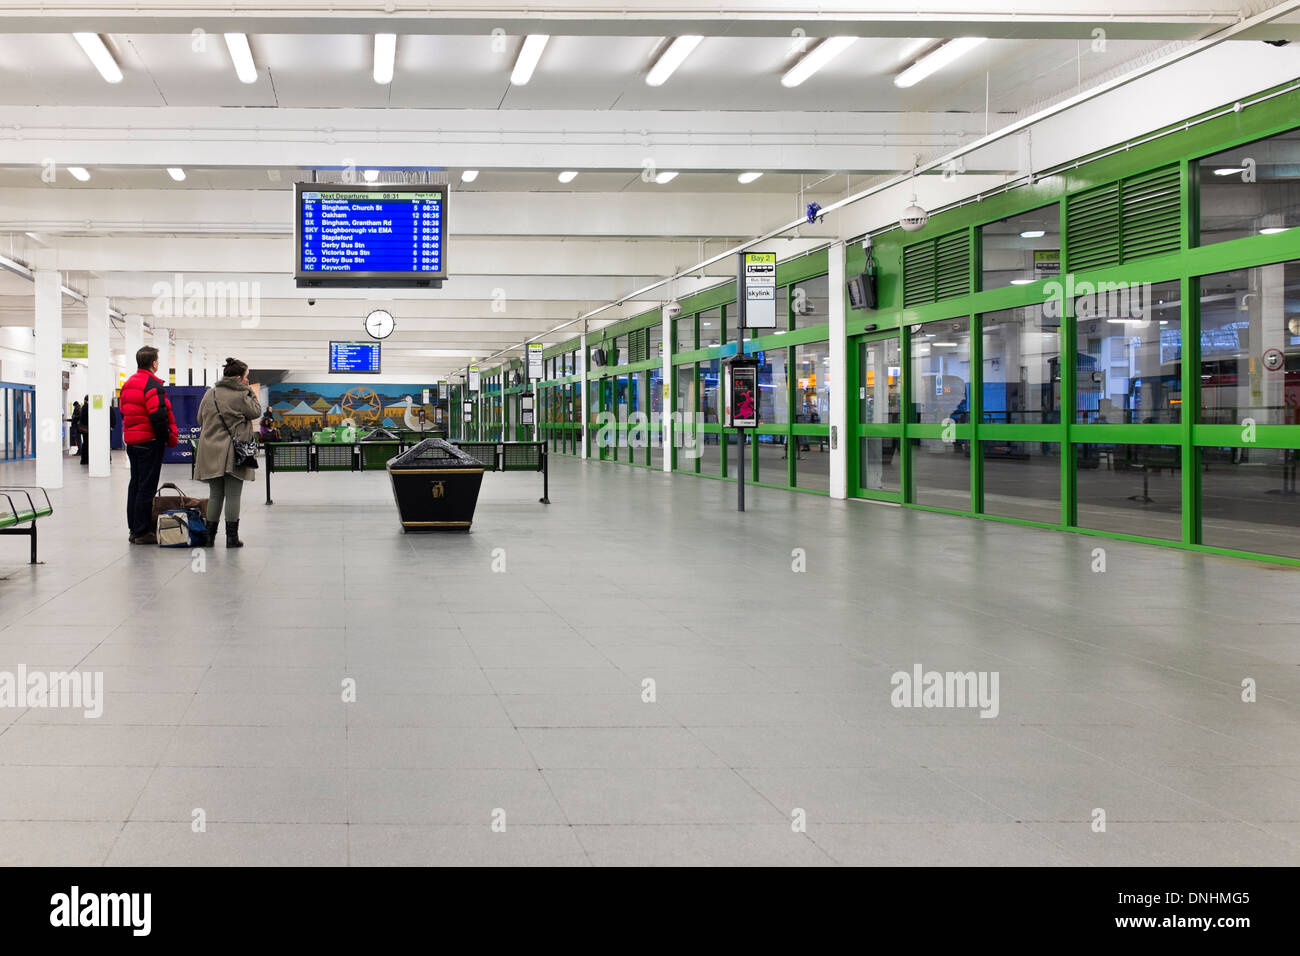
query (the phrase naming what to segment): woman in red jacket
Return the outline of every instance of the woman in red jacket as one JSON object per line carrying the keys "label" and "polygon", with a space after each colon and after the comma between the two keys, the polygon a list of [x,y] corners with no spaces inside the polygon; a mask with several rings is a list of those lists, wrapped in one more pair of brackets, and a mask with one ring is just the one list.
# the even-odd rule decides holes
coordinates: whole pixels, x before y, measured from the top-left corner
{"label": "woman in red jacket", "polygon": [[123,422],[123,439],[126,445],[131,474],[128,492],[127,513],[131,544],[156,544],[157,540],[152,527],[152,503],[156,494],[165,447],[175,447],[178,442],[178,431],[165,386],[155,374],[159,368],[157,348],[145,346],[136,352],[138,370],[122,385],[120,403]]}

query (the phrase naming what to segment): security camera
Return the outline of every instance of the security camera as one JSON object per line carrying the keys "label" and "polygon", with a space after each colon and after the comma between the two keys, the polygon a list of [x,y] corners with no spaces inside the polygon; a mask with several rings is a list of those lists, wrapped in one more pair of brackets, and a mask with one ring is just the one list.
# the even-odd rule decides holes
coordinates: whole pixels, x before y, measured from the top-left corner
{"label": "security camera", "polygon": [[316,300],[312,298],[307,299],[307,304],[310,306],[315,306],[316,302]]}
{"label": "security camera", "polygon": [[668,318],[675,318],[680,315],[683,310],[681,303],[675,300],[673,300],[667,304],[664,308],[665,313]]}

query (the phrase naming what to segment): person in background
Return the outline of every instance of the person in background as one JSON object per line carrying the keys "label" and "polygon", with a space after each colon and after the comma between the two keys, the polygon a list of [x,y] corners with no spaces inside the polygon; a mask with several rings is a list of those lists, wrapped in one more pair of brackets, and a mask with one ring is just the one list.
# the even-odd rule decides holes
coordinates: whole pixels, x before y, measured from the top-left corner
{"label": "person in background", "polygon": [[268,409],[263,416],[260,423],[260,439],[263,444],[276,440],[274,417]]}
{"label": "person in background", "polygon": [[74,401],[71,412],[68,419],[69,425],[69,447],[70,451],[77,452],[80,439],[80,433],[79,429],[81,404],[79,401]]}
{"label": "person in background", "polygon": [[196,452],[195,475],[209,485],[209,502],[206,516],[207,546],[213,546],[224,504],[226,519],[226,548],[240,548],[244,543],[238,538],[242,484],[253,479],[255,470],[251,467],[235,468],[234,441],[252,441],[254,423],[262,414],[261,403],[253,387],[249,385],[247,364],[237,359],[227,357],[222,379],[206,392],[199,406],[200,436]]}
{"label": "person in background", "polygon": [[[123,431],[131,474],[128,490],[127,513],[131,544],[156,544],[157,540],[152,527],[152,506],[157,490],[164,450],[178,444],[178,430],[164,384],[155,374],[158,368],[158,349],[147,345],[136,352],[137,370],[123,385],[120,396]],[[83,417],[88,413],[83,405]]]}
{"label": "person in background", "polygon": [[80,464],[88,466],[89,446],[89,415],[90,407],[89,398],[87,394],[80,406],[78,422],[80,457]]}

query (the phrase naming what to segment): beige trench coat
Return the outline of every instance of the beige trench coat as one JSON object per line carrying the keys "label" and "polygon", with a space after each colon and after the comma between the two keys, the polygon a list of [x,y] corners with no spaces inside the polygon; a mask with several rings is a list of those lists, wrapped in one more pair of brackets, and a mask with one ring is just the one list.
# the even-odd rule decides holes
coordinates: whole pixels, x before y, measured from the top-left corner
{"label": "beige trench coat", "polygon": [[253,480],[256,471],[252,468],[235,469],[232,439],[244,441],[253,439],[253,423],[263,415],[259,400],[239,378],[229,376],[222,379],[204,395],[199,408],[199,422],[201,431],[196,453],[195,476],[202,480],[218,478],[228,474],[245,481]]}

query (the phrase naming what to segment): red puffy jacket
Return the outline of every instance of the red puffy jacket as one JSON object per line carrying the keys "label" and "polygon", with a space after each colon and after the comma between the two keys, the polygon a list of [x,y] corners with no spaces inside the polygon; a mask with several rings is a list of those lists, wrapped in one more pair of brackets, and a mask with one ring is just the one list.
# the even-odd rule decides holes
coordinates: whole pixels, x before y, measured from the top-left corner
{"label": "red puffy jacket", "polygon": [[123,428],[123,440],[127,445],[144,443],[161,440],[170,448],[178,444],[178,432],[171,405],[162,381],[146,369],[140,369],[126,381],[121,390],[120,399]]}

